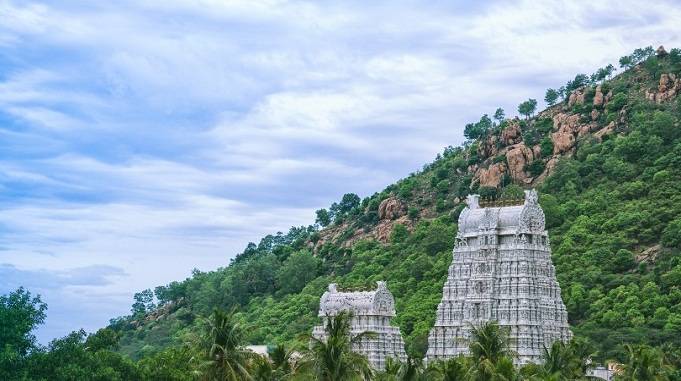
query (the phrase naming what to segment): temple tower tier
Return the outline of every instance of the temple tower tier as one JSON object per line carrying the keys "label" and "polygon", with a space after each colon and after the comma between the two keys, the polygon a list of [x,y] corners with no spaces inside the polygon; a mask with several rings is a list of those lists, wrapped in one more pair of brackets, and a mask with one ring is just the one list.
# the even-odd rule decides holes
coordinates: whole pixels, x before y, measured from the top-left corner
{"label": "temple tower tier", "polygon": [[375,333],[372,337],[366,337],[353,345],[353,351],[366,355],[373,369],[381,370],[385,368],[386,359],[391,357],[404,362],[406,358],[403,340],[399,328],[391,326],[391,320],[395,315],[394,299],[387,287],[385,282],[378,281],[376,290],[356,292],[338,292],[336,284],[330,284],[327,291],[321,297],[319,315],[322,319],[322,324],[313,328],[313,336],[321,340],[325,340],[326,334],[324,329],[327,319],[336,315],[342,311],[348,311],[352,312],[351,325],[351,335],[354,336],[367,331]]}
{"label": "temple tower tier", "polygon": [[511,341],[511,348],[517,355],[516,364],[541,363],[544,347],[549,348],[555,340],[569,341],[572,335],[567,322],[567,314],[552,262],[548,234],[545,228],[545,216],[538,202],[538,196],[535,190],[525,191],[524,203],[516,205],[492,205],[481,207],[478,194],[467,197],[467,206],[460,215],[453,258],[443,290],[443,296],[437,310],[436,322],[429,335],[426,360],[434,360],[448,358],[468,353],[470,327],[489,321],[497,321],[499,325],[508,329]]}

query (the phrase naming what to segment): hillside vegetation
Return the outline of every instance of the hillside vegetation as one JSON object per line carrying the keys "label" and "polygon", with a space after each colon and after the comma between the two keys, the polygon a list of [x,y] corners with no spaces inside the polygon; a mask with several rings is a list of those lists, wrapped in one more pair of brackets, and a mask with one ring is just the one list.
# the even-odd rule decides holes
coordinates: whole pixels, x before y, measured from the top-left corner
{"label": "hillside vegetation", "polygon": [[184,336],[192,331],[197,317],[207,315],[215,308],[238,307],[238,316],[248,333],[247,341],[256,344],[291,343],[315,324],[319,298],[330,281],[348,288],[372,286],[378,280],[387,280],[396,299],[397,317],[394,321],[402,330],[410,354],[423,355],[451,258],[457,219],[466,195],[475,192],[492,198],[519,192],[521,187],[537,187],[547,219],[556,269],[574,333],[598,346],[600,359],[624,357],[623,343],[681,346],[681,125],[681,55],[678,49],[656,54],[649,47],[619,60],[625,71],[611,79],[612,66],[601,69],[591,76],[578,75],[561,89],[547,91],[547,103],[558,103],[533,116],[536,101],[530,100],[518,108],[527,118],[504,119],[502,109],[495,113],[495,122],[486,115],[465,127],[470,141],[461,147],[448,147],[422,170],[361,201],[355,194],[346,194],[340,202],[318,212],[316,224],[265,237],[257,245],[251,244],[226,267],[210,272],[195,271],[190,278],[138,294],[132,315],[112,320],[112,327],[123,333],[122,351],[136,358],[182,342]]}
{"label": "hillside vegetation", "polygon": [[188,341],[212,310],[236,308],[236,318],[245,330],[248,343],[300,345],[301,337],[317,323],[318,299],[331,281],[345,288],[366,288],[385,279],[396,300],[396,318],[411,357],[423,357],[450,262],[459,213],[468,194],[479,193],[486,198],[515,197],[528,187],[537,187],[547,219],[556,270],[573,332],[597,348],[596,361],[626,358],[625,344],[644,344],[660,347],[673,359],[681,352],[681,96],[681,51],[644,48],[620,59],[621,73],[615,76],[612,65],[598,70],[591,76],[580,74],[559,89],[548,89],[545,99],[551,106],[536,114],[536,100],[531,99],[519,105],[520,118],[506,119],[501,109],[466,126],[467,143],[460,147],[447,147],[431,164],[364,200],[350,193],[327,209],[318,210],[315,225],[291,228],[289,232],[266,236],[257,245],[252,243],[227,266],[211,272],[194,271],[190,278],[136,294],[131,315],[113,319],[109,327],[120,336],[120,352],[135,359],[170,355]]}

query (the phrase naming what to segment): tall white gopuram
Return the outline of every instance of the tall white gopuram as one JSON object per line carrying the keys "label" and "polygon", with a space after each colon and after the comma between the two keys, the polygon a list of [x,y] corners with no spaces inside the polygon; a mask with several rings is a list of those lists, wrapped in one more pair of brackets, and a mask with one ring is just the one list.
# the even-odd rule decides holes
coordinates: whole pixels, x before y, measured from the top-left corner
{"label": "tall white gopuram", "polygon": [[448,358],[468,353],[470,327],[488,321],[497,321],[501,327],[508,327],[511,340],[511,348],[517,355],[516,364],[540,363],[544,347],[549,347],[556,340],[568,341],[572,336],[567,322],[567,314],[555,276],[544,214],[538,203],[538,196],[535,190],[525,191],[525,199],[522,205],[482,207],[478,203],[479,195],[470,195],[467,200],[467,206],[460,215],[453,258],[443,290],[443,298],[438,307],[436,322],[428,338],[429,345],[426,358],[430,360]]}
{"label": "tall white gopuram", "polygon": [[387,357],[391,357],[402,361],[406,360],[403,341],[399,328],[390,325],[392,319],[395,315],[394,299],[387,287],[385,282],[378,281],[376,290],[372,291],[352,292],[338,292],[336,284],[330,284],[327,291],[321,296],[319,315],[322,319],[322,324],[313,328],[313,336],[323,340],[326,335],[324,328],[326,324],[326,319],[336,315],[342,311],[352,311],[351,328],[351,334],[354,336],[367,331],[375,333],[372,337],[366,337],[353,345],[353,351],[366,355],[370,363],[375,369],[384,370]]}

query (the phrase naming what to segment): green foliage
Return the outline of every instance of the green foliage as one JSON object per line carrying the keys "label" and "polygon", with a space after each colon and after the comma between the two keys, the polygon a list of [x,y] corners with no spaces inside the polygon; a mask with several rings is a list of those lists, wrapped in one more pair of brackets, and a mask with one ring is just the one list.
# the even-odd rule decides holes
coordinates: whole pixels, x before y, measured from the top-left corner
{"label": "green foliage", "polygon": [[541,140],[540,145],[540,150],[542,157],[549,157],[553,154],[554,146],[553,142],[550,136],[546,136]]}
{"label": "green foliage", "polygon": [[286,259],[277,273],[277,283],[282,293],[293,293],[300,292],[305,286],[309,282],[317,277],[321,262],[318,258],[314,257],[308,250],[303,250],[293,254]]}
{"label": "green foliage", "polygon": [[556,102],[560,96],[557,90],[550,88],[546,90],[544,101],[550,106],[553,106]]}
{"label": "green foliage", "polygon": [[486,135],[491,129],[493,125],[492,121],[487,114],[484,114],[477,123],[470,123],[465,126],[464,131],[464,135],[467,139],[472,140],[477,139],[481,137]]}
{"label": "green foliage", "polygon": [[535,177],[539,175],[544,171],[545,167],[545,163],[541,160],[535,160],[525,165],[524,170],[528,172],[531,176]]}
{"label": "green foliage", "polygon": [[320,209],[315,212],[316,214],[316,218],[315,223],[320,225],[320,226],[324,227],[328,226],[331,222],[331,217],[329,213],[326,209]]}
{"label": "green foliage", "polygon": [[670,222],[665,228],[662,234],[662,238],[661,242],[668,247],[674,247],[681,248],[681,218],[679,218]]}
{"label": "green foliage", "polygon": [[494,115],[493,113],[493,118],[500,124],[504,121],[505,117],[505,113],[503,109],[501,108],[497,108],[495,111]]}
{"label": "green foliage", "polygon": [[309,335],[311,345],[300,362],[299,371],[311,375],[313,380],[343,381],[364,380],[370,380],[373,373],[366,358],[352,351],[352,344],[371,337],[373,333],[367,332],[355,335],[350,333],[350,320],[352,315],[346,312],[342,312],[337,315],[326,317],[325,329],[326,337],[325,341]]}
{"label": "green foliage", "polygon": [[39,296],[32,297],[31,293],[20,287],[16,291],[0,296],[0,379],[12,379],[19,378],[20,370],[29,352],[35,348],[35,336],[31,333],[36,327],[44,322],[47,305],[41,301]]}
{"label": "green foliage", "polygon": [[533,115],[536,110],[537,104],[537,103],[536,99],[528,99],[528,100],[522,103],[518,106],[518,112],[522,115],[529,119],[530,116]]}
{"label": "green foliage", "polygon": [[[130,316],[113,321],[112,328],[121,334],[121,351],[144,359],[164,353],[167,345],[180,345],[187,334],[200,330],[202,318],[216,307],[239,307],[235,317],[245,328],[245,341],[256,343],[292,343],[307,346],[299,337],[317,323],[318,300],[330,281],[350,287],[367,287],[377,280],[387,280],[396,300],[397,315],[394,320],[404,335],[408,353],[419,358],[424,354],[449,265],[458,216],[464,206],[451,201],[475,191],[489,198],[521,189],[515,185],[499,189],[470,184],[473,178],[466,166],[487,160],[500,163],[503,159],[478,157],[479,140],[458,148],[449,147],[421,171],[359,203],[359,197],[349,197],[329,209],[330,228],[318,231],[313,227],[293,228],[289,233],[266,236],[258,245],[250,244],[228,267],[207,273],[195,272],[192,277],[157,293],[158,302],[170,310],[168,319],[144,323],[135,329]],[[546,216],[556,269],[571,326],[578,339],[594,344],[594,361],[616,360],[625,363],[629,356],[624,343],[657,347],[666,345],[665,353],[674,354],[681,350],[681,263],[678,258],[681,248],[681,149],[679,100],[657,105],[646,101],[642,92],[654,79],[646,72],[626,72],[602,84],[604,92],[610,88],[614,95],[604,110],[608,121],[623,118],[615,133],[598,140],[582,135],[572,156],[561,156],[553,172],[540,185],[540,200]],[[392,194],[408,201],[408,216],[415,222],[411,233],[397,224],[388,242],[353,238],[358,229],[374,226],[379,203]],[[554,127],[550,118],[521,120],[525,145],[539,144],[543,157],[552,156],[553,147],[549,135]],[[315,278],[311,276],[287,290],[279,276],[308,247],[305,259],[315,258],[320,264]],[[579,75],[558,91],[560,96],[612,74],[597,73],[591,77]],[[485,137],[496,128],[487,117],[469,127],[468,139]],[[548,348],[554,364],[564,364],[565,353],[583,351],[577,357],[584,359],[583,348]],[[562,375],[549,375],[557,368],[527,369],[537,379],[561,379]],[[513,372],[507,361],[502,359],[485,371]],[[542,173],[545,160],[536,160],[526,169],[534,175]],[[657,59],[657,67],[668,68],[672,61],[671,57]],[[423,377],[438,378],[422,368]],[[502,185],[512,183],[507,176]],[[258,367],[267,372],[266,363]]]}

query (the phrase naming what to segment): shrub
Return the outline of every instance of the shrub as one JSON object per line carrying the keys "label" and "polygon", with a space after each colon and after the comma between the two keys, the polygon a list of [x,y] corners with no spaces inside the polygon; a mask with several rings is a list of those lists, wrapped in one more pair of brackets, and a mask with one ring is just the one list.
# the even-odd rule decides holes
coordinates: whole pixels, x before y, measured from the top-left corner
{"label": "shrub", "polygon": [[543,157],[547,157],[552,155],[553,153],[554,145],[550,137],[546,136],[540,143],[541,154]]}
{"label": "shrub", "polygon": [[663,245],[669,247],[677,247],[681,248],[681,218],[671,221],[664,230],[662,236],[661,240]]}
{"label": "shrub", "polygon": [[411,220],[415,220],[419,215],[419,209],[414,207],[410,207],[408,210],[408,216]]}
{"label": "shrub", "polygon": [[531,176],[535,177],[541,174],[544,170],[545,169],[545,165],[543,161],[539,160],[535,160],[530,163],[525,165],[525,166],[524,170],[528,172]]}
{"label": "shrub", "polygon": [[607,103],[606,108],[606,109],[609,113],[612,112],[616,112],[622,109],[627,103],[627,98],[626,94],[622,93],[617,93],[619,94],[614,95],[611,101]]}

